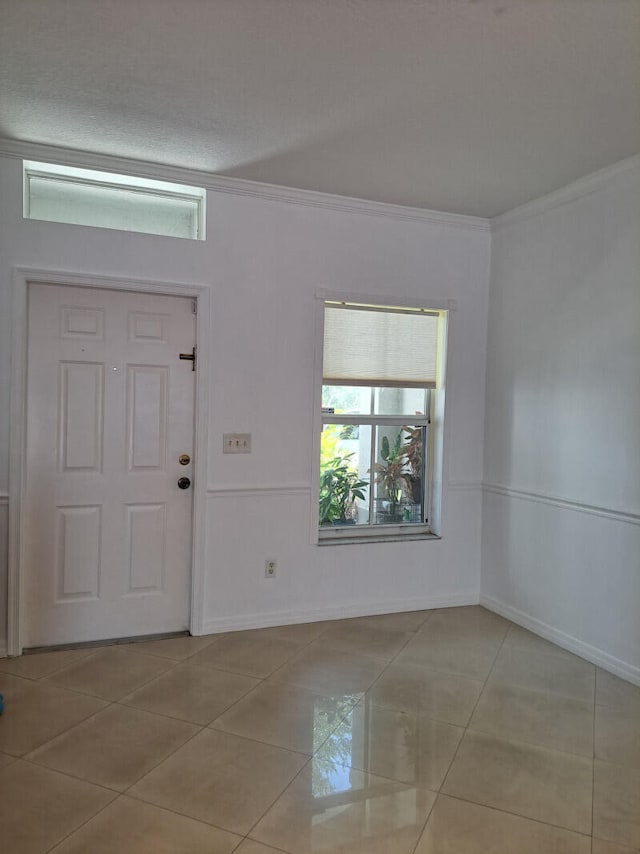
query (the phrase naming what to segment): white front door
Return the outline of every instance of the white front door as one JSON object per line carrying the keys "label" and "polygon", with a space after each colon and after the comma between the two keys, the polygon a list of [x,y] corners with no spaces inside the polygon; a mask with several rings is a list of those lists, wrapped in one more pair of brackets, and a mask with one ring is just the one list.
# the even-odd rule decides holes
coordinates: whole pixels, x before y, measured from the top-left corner
{"label": "white front door", "polygon": [[179,353],[190,353],[195,344],[195,319],[192,299],[117,291],[35,284],[29,286],[27,413],[27,457],[23,531],[24,557],[23,635],[25,648],[184,630],[189,626],[192,532],[192,488],[179,489],[178,478],[193,478],[193,463],[180,464],[180,455],[193,455],[195,383],[192,362],[179,359]]}

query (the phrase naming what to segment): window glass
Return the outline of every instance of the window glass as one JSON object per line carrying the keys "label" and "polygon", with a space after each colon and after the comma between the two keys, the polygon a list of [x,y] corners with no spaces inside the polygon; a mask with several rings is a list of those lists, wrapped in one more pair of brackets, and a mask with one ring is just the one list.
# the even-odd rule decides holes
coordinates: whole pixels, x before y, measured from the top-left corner
{"label": "window glass", "polygon": [[204,189],[124,175],[25,161],[23,166],[25,186],[25,218],[192,239],[205,240],[205,206],[206,194]]}
{"label": "window glass", "polygon": [[371,410],[371,388],[359,386],[323,385],[322,404],[323,409],[330,408],[334,410],[334,414],[369,414]]}
{"label": "window glass", "polygon": [[401,428],[385,426],[378,426],[376,430],[376,457],[373,482],[375,492],[374,503],[374,524],[393,524],[420,523],[424,522],[424,456],[426,425],[408,425]]}
{"label": "window glass", "polygon": [[374,399],[374,413],[382,415],[401,415],[414,416],[418,414],[424,415],[426,411],[426,390],[419,388],[391,388],[376,388]]}
{"label": "window glass", "polygon": [[319,514],[319,522],[321,526],[368,525],[370,516],[370,491],[371,427],[366,425],[328,423],[323,426],[321,441]]}

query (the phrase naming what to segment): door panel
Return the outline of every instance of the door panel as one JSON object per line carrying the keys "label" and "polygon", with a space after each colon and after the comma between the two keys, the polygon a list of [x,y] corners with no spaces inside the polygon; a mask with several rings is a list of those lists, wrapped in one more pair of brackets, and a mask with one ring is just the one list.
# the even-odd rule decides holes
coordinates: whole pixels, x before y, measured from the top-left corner
{"label": "door panel", "polygon": [[58,402],[59,424],[59,471],[66,472],[75,469],[100,472],[102,467],[104,394],[104,364],[61,362],[59,366],[59,398]]}
{"label": "door panel", "polygon": [[165,561],[166,544],[165,540],[166,522],[166,505],[160,503],[127,505],[127,524],[126,547],[129,581],[128,594],[151,592],[162,593],[164,589]]}
{"label": "door panel", "polygon": [[136,365],[129,365],[127,380],[128,412],[127,446],[129,450],[129,470],[150,469],[164,469],[166,460],[167,404],[168,370],[163,367]]}
{"label": "door panel", "polygon": [[86,505],[81,507],[57,507],[57,556],[56,569],[57,591],[56,602],[81,599],[98,599],[100,592],[100,578],[101,506]]}
{"label": "door panel", "polygon": [[176,486],[181,474],[193,478],[192,466],[179,466],[179,454],[193,454],[194,376],[189,362],[179,361],[179,352],[189,352],[196,342],[192,299],[60,286],[30,285],[29,294],[28,396],[27,401],[27,469],[24,512],[25,600],[25,646],[39,646],[188,629],[190,592],[192,493]]}

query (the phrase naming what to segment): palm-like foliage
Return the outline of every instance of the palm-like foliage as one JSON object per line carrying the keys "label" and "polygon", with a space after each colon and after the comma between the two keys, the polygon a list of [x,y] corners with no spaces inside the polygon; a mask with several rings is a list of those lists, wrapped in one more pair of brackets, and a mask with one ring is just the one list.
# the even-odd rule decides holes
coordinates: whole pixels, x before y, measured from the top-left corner
{"label": "palm-like foliage", "polygon": [[382,487],[387,498],[393,505],[399,503],[403,496],[411,496],[411,487],[407,470],[408,462],[407,455],[401,443],[401,433],[399,432],[392,447],[387,436],[382,437],[380,453],[383,463],[375,463],[374,468],[376,484]]}
{"label": "palm-like foliage", "polygon": [[368,485],[368,481],[360,479],[356,470],[350,466],[354,453],[336,457],[321,467],[320,481],[319,518],[321,525],[329,524],[335,520],[348,521],[349,513],[356,499],[365,500],[364,490]]}

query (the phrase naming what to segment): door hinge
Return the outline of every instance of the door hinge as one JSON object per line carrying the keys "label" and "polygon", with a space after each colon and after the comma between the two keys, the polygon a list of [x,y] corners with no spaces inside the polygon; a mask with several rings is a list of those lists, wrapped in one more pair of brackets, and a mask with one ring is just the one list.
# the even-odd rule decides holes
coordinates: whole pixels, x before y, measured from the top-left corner
{"label": "door hinge", "polygon": [[197,299],[193,299],[192,302],[192,313],[197,316],[198,310],[198,304]]}
{"label": "door hinge", "polygon": [[191,353],[179,353],[179,360],[187,360],[192,361],[192,371],[196,371],[197,350],[197,346],[194,346]]}

